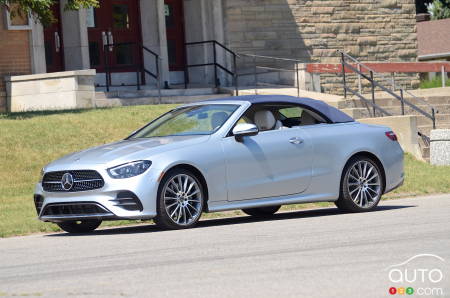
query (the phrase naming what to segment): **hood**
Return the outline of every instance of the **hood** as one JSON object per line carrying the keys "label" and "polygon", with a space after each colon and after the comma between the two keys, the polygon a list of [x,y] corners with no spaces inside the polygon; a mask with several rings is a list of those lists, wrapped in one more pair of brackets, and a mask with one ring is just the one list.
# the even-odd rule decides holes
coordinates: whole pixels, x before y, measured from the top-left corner
{"label": "hood", "polygon": [[133,139],[120,141],[91,148],[78,152],[67,155],[47,165],[46,170],[58,170],[55,168],[63,168],[68,169],[72,166],[95,164],[119,163],[148,158],[152,155],[204,142],[208,140],[210,136],[180,136],[158,137],[142,139]]}

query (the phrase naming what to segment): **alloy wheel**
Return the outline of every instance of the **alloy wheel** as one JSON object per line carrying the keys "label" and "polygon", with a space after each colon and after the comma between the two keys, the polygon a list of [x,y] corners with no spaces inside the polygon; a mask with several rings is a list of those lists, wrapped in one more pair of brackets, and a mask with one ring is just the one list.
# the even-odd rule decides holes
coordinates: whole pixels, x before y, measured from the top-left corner
{"label": "alloy wheel", "polygon": [[380,175],[377,168],[373,164],[368,161],[364,160],[360,160],[353,165],[350,169],[348,175],[347,182],[348,188],[348,192],[351,198],[355,204],[362,208],[370,208],[377,203],[381,194],[381,184]]}
{"label": "alloy wheel", "polygon": [[170,219],[176,224],[182,226],[187,226],[196,221],[201,214],[203,201],[202,192],[201,188],[196,180],[192,177],[186,174],[178,174],[170,179],[165,185],[162,193],[164,197],[163,199],[166,212]]}

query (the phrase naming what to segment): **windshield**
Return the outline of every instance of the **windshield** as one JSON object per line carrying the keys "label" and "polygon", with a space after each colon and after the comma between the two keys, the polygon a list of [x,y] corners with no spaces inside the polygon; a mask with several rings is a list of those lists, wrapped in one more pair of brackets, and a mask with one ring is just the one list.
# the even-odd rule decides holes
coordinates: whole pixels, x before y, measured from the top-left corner
{"label": "windshield", "polygon": [[211,104],[207,105],[190,106],[173,110],[165,114],[161,117],[152,122],[129,138],[145,138],[169,136],[202,135],[210,135],[217,131],[226,121],[239,106],[240,105],[224,104]]}

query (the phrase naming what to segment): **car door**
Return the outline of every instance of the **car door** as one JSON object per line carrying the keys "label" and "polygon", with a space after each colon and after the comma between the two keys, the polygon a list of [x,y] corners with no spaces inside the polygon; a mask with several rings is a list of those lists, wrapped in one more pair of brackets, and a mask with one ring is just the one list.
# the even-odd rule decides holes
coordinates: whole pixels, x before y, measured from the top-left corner
{"label": "car door", "polygon": [[288,195],[300,193],[306,190],[310,183],[312,170],[312,162],[313,146],[307,133],[300,128],[287,128],[287,129],[264,131],[255,136],[244,137],[242,142],[238,142],[233,136],[224,138],[222,143],[226,161],[226,176],[228,188],[228,201],[234,201]]}

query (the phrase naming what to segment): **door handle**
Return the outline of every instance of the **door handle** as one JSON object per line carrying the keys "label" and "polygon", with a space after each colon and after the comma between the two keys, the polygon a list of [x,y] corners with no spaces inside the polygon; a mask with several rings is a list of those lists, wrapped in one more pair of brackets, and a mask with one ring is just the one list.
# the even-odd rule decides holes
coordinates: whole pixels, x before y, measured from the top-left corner
{"label": "door handle", "polygon": [[54,32],[55,44],[55,49],[57,53],[60,52],[61,43],[60,42],[60,38],[58,32]]}
{"label": "door handle", "polygon": [[299,144],[303,143],[303,140],[301,138],[297,137],[292,137],[294,138],[289,139],[289,142],[293,144]]}
{"label": "door handle", "polygon": [[114,43],[113,36],[111,31],[108,31],[108,43],[110,44],[109,49],[110,52],[114,51],[113,50],[113,46],[112,46]]}
{"label": "door handle", "polygon": [[106,48],[105,48],[108,43],[108,39],[106,34],[103,30],[102,33],[102,38],[103,46],[103,50],[106,51]]}

